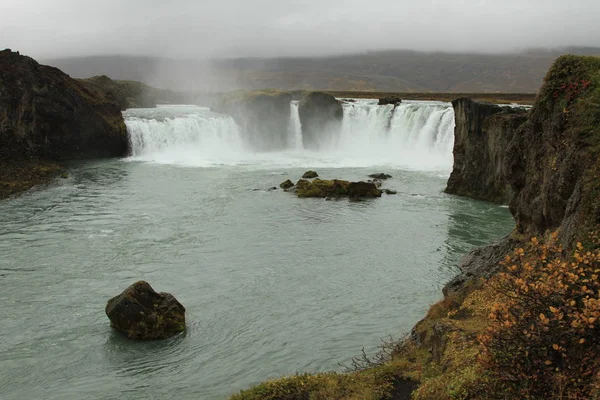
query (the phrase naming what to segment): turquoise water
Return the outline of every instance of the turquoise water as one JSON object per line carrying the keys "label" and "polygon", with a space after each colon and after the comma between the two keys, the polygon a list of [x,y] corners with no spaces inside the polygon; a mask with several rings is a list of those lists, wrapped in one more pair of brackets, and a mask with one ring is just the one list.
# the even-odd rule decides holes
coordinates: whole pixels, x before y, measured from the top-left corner
{"label": "turquoise water", "polygon": [[[337,369],[364,347],[372,353],[382,336],[404,334],[423,316],[428,306],[439,298],[441,285],[453,276],[457,259],[473,246],[483,244],[508,232],[513,225],[506,209],[493,205],[442,195],[445,179],[435,174],[387,170],[396,177],[385,185],[398,190],[398,195],[358,203],[296,198],[289,193],[258,191],[303,173],[298,169],[272,171],[240,167],[190,168],[134,162],[109,161],[72,165],[71,177],[43,190],[35,190],[15,199],[0,202],[0,281],[4,290],[0,302],[0,392],[3,399],[45,398],[50,399],[144,398],[219,399],[264,379],[299,372]],[[188,333],[164,342],[135,344],[112,332],[104,312],[105,301],[138,279],[146,279],[158,290],[171,292],[187,307]],[[359,179],[372,169],[345,169],[319,170],[322,176]]]}
{"label": "turquoise water", "polygon": [[[506,208],[442,194],[450,168],[407,168],[403,165],[376,165],[376,157],[358,159],[355,152],[343,158],[331,153],[286,152],[258,154],[236,153],[235,162],[205,162],[185,142],[163,147],[156,131],[151,153],[138,146],[134,159],[70,164],[70,177],[0,203],[0,322],[0,399],[224,399],[239,390],[266,379],[299,372],[339,370],[364,348],[372,355],[383,337],[405,335],[441,295],[440,288],[456,273],[456,262],[472,247],[485,244],[508,233],[514,225]],[[147,343],[130,341],[111,331],[104,309],[107,300],[140,278],[149,281],[156,290],[173,293],[187,309],[187,333],[166,341]],[[361,202],[299,199],[287,192],[264,190],[289,178],[296,181],[306,169],[316,169],[323,178],[366,179],[369,173],[386,172],[395,176],[384,185],[399,194]],[[213,146],[221,137],[217,129],[212,140]],[[184,163],[177,157],[185,152]],[[385,159],[392,159],[392,148]]]}

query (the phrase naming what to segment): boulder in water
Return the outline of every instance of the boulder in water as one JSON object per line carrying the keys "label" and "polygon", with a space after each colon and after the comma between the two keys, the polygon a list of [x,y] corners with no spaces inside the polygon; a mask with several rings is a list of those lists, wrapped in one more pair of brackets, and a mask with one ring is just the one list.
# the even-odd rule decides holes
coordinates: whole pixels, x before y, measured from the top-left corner
{"label": "boulder in water", "polygon": [[308,171],[304,173],[302,177],[304,179],[311,179],[319,177],[318,173],[314,171]]}
{"label": "boulder in water", "polygon": [[335,134],[341,130],[341,124],[343,117],[343,108],[340,101],[330,94],[323,92],[308,92],[299,103],[298,108],[299,116],[302,127],[302,138],[304,147],[308,149],[317,149],[322,141],[322,136],[327,135]]}
{"label": "boulder in water", "polygon": [[378,105],[385,105],[392,104],[395,106],[396,106],[402,102],[402,99],[398,96],[393,95],[391,96],[384,97],[379,99]]}
{"label": "boulder in water", "polygon": [[284,189],[288,189],[294,186],[294,183],[290,180],[288,179],[280,184],[280,188]]}
{"label": "boulder in water", "polygon": [[392,178],[392,176],[388,174],[382,173],[375,173],[377,174],[373,174],[369,175],[370,178],[382,180],[386,180],[390,178]]}
{"label": "boulder in water", "polygon": [[146,281],[138,281],[126,289],[119,295],[110,299],[107,303],[105,311],[111,322],[111,326],[118,331],[125,333],[130,339],[143,340],[153,340],[169,338],[185,330],[185,308],[170,293],[157,293]]}
{"label": "boulder in water", "polygon": [[312,181],[304,180],[300,180],[297,185],[297,189],[296,193],[299,198],[308,198],[312,197],[315,198],[340,197],[348,195],[348,187],[350,182],[342,180],[322,180],[317,178]]}
{"label": "boulder in water", "polygon": [[365,182],[362,181],[358,182],[352,182],[348,185],[347,189],[347,193],[350,199],[373,198],[377,197],[381,197],[382,191],[377,188],[376,184],[369,182]]}

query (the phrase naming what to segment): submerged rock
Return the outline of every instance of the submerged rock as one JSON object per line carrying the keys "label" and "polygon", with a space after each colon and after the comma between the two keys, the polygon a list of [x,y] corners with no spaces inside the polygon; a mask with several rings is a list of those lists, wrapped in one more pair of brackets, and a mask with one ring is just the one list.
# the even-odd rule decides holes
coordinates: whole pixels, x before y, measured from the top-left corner
{"label": "submerged rock", "polygon": [[284,189],[288,189],[294,186],[294,183],[290,180],[288,179],[280,184],[280,188]]}
{"label": "submerged rock", "polygon": [[390,195],[396,195],[397,193],[397,191],[389,189],[385,189],[384,192],[385,194]]}
{"label": "submerged rock", "polygon": [[402,102],[402,99],[398,96],[393,95],[391,96],[384,97],[379,99],[378,105],[385,105],[392,104],[395,106],[396,106]]}
{"label": "submerged rock", "polygon": [[326,135],[334,135],[341,130],[341,124],[343,117],[343,108],[340,101],[330,94],[322,92],[310,92],[303,97],[299,104],[298,108],[299,116],[302,128],[302,138],[304,147],[308,149],[316,149],[322,141],[322,137]]}
{"label": "submerged rock", "polygon": [[351,182],[347,189],[347,193],[350,198],[351,199],[370,198],[381,197],[382,191],[378,189],[374,183],[366,182]]}
{"label": "submerged rock", "polygon": [[392,178],[392,176],[388,174],[382,173],[375,173],[377,174],[373,174],[369,175],[370,178],[382,180],[386,180],[390,178]]}
{"label": "submerged rock", "polygon": [[314,171],[308,171],[304,173],[302,177],[304,179],[310,179],[319,177],[318,173]]}
{"label": "submerged rock", "polygon": [[170,293],[157,293],[146,281],[138,281],[126,289],[119,295],[110,299],[107,303],[105,311],[111,322],[111,326],[118,331],[125,333],[130,339],[143,340],[153,340],[169,338],[185,330],[185,308]]}

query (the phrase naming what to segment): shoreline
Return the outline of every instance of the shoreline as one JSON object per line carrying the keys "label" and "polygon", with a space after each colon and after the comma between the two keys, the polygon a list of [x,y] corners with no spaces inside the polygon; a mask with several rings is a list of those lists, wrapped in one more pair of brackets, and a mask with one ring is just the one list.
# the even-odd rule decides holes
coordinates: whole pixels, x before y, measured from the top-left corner
{"label": "shoreline", "polygon": [[0,200],[9,198],[13,196],[21,194],[34,187],[47,184],[60,176],[66,177],[67,172],[64,167],[53,162],[43,160],[31,159],[30,160],[0,163]]}

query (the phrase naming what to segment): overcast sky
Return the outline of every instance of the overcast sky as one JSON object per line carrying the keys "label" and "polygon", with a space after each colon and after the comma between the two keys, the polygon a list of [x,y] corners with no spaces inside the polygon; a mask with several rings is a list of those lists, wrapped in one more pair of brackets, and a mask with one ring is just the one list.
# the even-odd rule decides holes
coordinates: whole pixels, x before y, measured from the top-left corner
{"label": "overcast sky", "polygon": [[500,52],[533,47],[600,46],[600,0],[304,0],[0,0],[0,48],[10,48],[35,57],[51,57],[102,54],[156,55],[192,58],[244,56],[281,56],[334,54],[381,49],[397,49]]}

